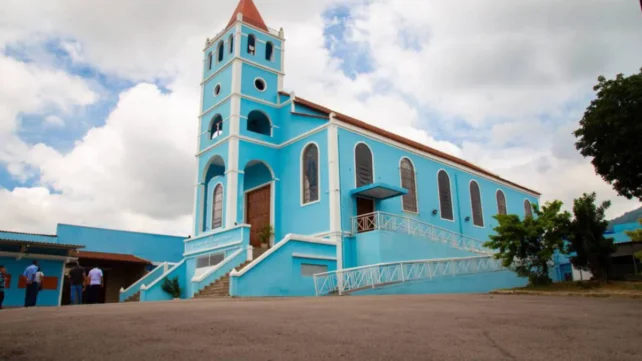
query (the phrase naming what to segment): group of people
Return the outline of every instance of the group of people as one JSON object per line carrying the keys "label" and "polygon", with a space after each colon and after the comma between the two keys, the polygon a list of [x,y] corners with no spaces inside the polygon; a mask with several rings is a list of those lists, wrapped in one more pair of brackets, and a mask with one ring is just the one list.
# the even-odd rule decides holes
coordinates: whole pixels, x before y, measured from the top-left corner
{"label": "group of people", "polygon": [[[82,304],[84,291],[88,286],[87,297],[87,303],[91,304],[100,302],[100,292],[104,284],[103,273],[97,265],[87,274],[77,261],[69,273],[69,279],[71,287],[71,304]],[[42,287],[42,283],[45,276],[35,259],[25,270],[23,274],[26,280],[26,286],[24,307],[31,307],[36,306],[38,294]],[[4,265],[0,265],[0,308],[1,310],[4,299],[7,273]]]}

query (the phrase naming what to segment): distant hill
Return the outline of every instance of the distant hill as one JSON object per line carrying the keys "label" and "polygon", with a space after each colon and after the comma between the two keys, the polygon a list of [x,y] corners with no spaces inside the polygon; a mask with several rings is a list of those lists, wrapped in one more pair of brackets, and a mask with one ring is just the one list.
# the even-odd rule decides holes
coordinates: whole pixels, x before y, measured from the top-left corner
{"label": "distant hill", "polygon": [[611,228],[615,225],[616,225],[635,222],[640,218],[642,218],[642,207],[641,207],[637,209],[626,213],[614,219],[609,222],[609,228]]}

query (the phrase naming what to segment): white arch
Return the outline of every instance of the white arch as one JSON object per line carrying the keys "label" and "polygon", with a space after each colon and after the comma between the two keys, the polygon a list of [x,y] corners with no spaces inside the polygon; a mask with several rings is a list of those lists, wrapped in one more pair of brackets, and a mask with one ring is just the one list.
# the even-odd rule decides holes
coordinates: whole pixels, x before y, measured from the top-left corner
{"label": "white arch", "polygon": [[374,153],[370,147],[366,142],[362,141],[359,141],[354,145],[353,150],[353,159],[354,179],[355,189],[357,186],[357,170],[356,153],[356,149],[359,144],[363,144],[367,147],[370,152],[371,156],[371,157],[372,180],[374,184],[376,178],[375,175],[376,174],[375,169],[375,162]]}
{"label": "white arch", "polygon": [[[201,177],[201,181],[200,183],[204,184],[206,180],[207,172],[208,171],[210,166],[214,164],[216,165],[223,166],[224,170],[224,174],[227,172],[224,158],[220,155],[218,154],[214,154],[208,161],[204,167],[203,170]],[[222,163],[215,163],[219,158],[221,162]]]}

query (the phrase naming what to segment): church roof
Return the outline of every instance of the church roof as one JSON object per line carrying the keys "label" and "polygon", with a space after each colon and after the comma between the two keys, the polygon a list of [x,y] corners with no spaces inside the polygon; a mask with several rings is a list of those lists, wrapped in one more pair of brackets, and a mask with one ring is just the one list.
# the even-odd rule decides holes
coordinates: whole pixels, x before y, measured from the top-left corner
{"label": "church roof", "polygon": [[[417,142],[377,127],[365,122],[340,113],[315,103],[301,98],[297,96],[294,101],[299,104],[326,114],[334,113],[336,119],[346,123],[371,132],[405,145],[460,165],[490,177],[501,181],[515,187],[533,194],[542,195],[536,191],[507,180],[491,172],[464,160]],[[286,92],[279,92],[284,95],[291,95]]]}
{"label": "church roof", "polygon": [[242,21],[265,31],[269,31],[257,8],[252,0],[240,0],[227,26],[228,27],[232,25],[237,19],[238,13],[242,14]]}

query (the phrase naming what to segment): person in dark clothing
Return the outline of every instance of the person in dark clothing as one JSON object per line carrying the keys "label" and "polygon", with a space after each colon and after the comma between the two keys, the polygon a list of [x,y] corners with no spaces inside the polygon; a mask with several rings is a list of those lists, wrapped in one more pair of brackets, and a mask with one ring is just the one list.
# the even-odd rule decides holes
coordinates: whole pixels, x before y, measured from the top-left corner
{"label": "person in dark clothing", "polygon": [[34,282],[37,273],[39,268],[38,263],[35,259],[31,265],[26,268],[23,275],[26,278],[27,284],[25,292],[25,307],[32,307],[36,305],[36,300],[39,284]]}
{"label": "person in dark clothing", "polygon": [[0,265],[0,310],[2,309],[3,301],[4,301],[5,289],[5,283],[6,271],[4,265]]}
{"label": "person in dark clothing", "polygon": [[70,285],[70,290],[71,304],[82,304],[84,283],[86,279],[86,273],[84,268],[80,266],[77,261],[69,273]]}
{"label": "person in dark clothing", "polygon": [[91,304],[99,303],[99,295],[104,283],[102,269],[101,271],[97,264],[88,274],[89,284],[88,299],[88,303]]}

